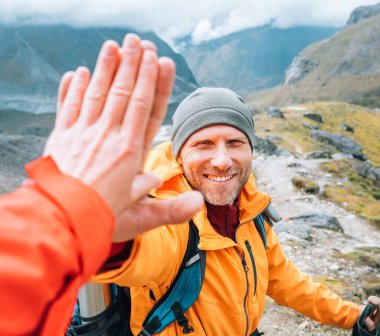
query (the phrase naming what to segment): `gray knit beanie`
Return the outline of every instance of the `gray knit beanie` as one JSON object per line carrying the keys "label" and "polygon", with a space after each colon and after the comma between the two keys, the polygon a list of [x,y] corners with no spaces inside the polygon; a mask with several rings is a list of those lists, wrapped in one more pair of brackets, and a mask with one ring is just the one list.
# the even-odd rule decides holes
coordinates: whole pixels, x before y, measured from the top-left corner
{"label": "gray knit beanie", "polygon": [[253,145],[254,124],[251,110],[242,98],[229,89],[204,87],[198,89],[185,98],[178,106],[172,118],[173,126],[171,136],[173,157],[177,158],[181,148],[192,134],[201,129],[212,125],[223,124],[232,126],[243,132],[247,137],[252,149]]}

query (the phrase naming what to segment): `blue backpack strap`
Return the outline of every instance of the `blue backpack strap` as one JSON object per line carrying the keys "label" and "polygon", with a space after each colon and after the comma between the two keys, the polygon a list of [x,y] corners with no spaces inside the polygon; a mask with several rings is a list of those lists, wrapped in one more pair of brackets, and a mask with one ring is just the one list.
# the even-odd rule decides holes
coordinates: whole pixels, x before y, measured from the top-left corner
{"label": "blue backpack strap", "polygon": [[264,245],[265,249],[267,248],[267,237],[264,222],[265,224],[265,220],[270,226],[271,227],[273,227],[273,222],[277,222],[281,220],[282,219],[281,217],[273,207],[270,203],[268,207],[253,220],[256,228],[259,233]]}
{"label": "blue backpack strap", "polygon": [[189,220],[189,236],[187,248],[176,278],[168,290],[160,300],[154,306],[147,316],[143,324],[143,328],[138,335],[143,336],[150,336],[163,330],[167,326],[175,321],[183,328],[183,333],[187,334],[195,331],[188,323],[188,319],[183,315],[193,304],[198,297],[201,290],[205,274],[206,252],[198,249],[199,235],[197,228],[193,222]]}
{"label": "blue backpack strap", "polygon": [[257,230],[263,242],[265,249],[267,248],[267,241],[266,232],[264,224],[264,216],[261,214],[260,214],[254,219],[254,223]]}

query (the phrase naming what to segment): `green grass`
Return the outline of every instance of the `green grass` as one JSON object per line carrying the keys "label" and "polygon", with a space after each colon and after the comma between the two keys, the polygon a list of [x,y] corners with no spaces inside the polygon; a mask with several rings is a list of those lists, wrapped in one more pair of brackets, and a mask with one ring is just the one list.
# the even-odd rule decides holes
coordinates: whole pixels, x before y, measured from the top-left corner
{"label": "green grass", "polygon": [[[310,126],[316,125],[322,130],[350,137],[361,146],[363,152],[370,161],[373,167],[380,167],[380,113],[363,107],[351,104],[338,102],[319,102],[297,105],[306,109],[302,111],[292,108],[283,108],[285,119],[279,119],[270,117],[264,113],[257,115],[255,119],[257,134],[264,137],[270,135],[282,136],[282,140],[276,141],[277,146],[290,151],[300,158],[311,151],[323,150],[327,148],[333,152],[338,153],[335,148],[310,138],[311,129],[303,126],[303,124]],[[380,188],[376,187],[372,180],[361,177],[354,167],[359,162],[349,160],[327,161],[321,165],[321,169],[333,175],[342,185],[333,184],[325,186],[324,197],[343,206],[350,211],[369,220],[380,228]],[[306,111],[320,114],[325,122],[319,123],[303,116]],[[354,128],[354,133],[346,132],[340,128],[343,123]]]}
{"label": "green grass", "polygon": [[354,169],[352,163],[348,160],[336,160],[338,161],[325,162],[320,165],[321,169],[333,175],[336,179],[336,181],[344,181],[343,186],[333,185],[326,185],[324,191],[324,197],[327,199],[345,206],[346,209],[358,215],[368,219],[374,224],[380,228],[380,202],[376,199],[376,195],[380,193],[380,191],[371,180],[363,177]]}

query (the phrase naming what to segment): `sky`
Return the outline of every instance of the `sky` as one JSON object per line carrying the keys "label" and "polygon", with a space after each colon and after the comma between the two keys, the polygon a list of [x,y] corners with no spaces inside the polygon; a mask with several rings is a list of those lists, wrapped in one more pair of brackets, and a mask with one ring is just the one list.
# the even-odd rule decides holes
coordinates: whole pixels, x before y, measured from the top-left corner
{"label": "sky", "polygon": [[344,25],[353,9],[359,6],[377,4],[380,0],[193,0],[189,1],[175,0],[76,0],[53,1],[49,0],[1,0],[0,13],[0,22],[10,24],[18,23],[29,24],[67,24],[75,26],[101,26],[132,27],[140,31],[153,30],[173,46],[175,40],[186,35],[190,35],[194,44],[223,36],[236,31],[265,24],[272,22],[276,27],[284,28],[303,25],[330,26],[340,27]]}

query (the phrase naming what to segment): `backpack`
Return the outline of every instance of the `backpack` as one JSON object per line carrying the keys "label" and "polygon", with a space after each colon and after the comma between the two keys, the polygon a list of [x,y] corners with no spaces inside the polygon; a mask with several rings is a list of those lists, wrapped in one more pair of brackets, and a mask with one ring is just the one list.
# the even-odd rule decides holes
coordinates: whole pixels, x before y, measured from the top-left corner
{"label": "backpack", "polygon": [[[187,247],[185,254],[178,272],[172,284],[168,290],[160,300],[159,299],[146,317],[143,323],[143,329],[137,334],[140,336],[151,336],[165,329],[167,326],[175,321],[183,328],[183,334],[188,334],[194,332],[194,328],[189,325],[188,320],[183,314],[191,307],[198,297],[201,290],[205,274],[206,260],[206,251],[198,250],[199,236],[198,230],[191,219],[189,222],[189,235]],[[79,307],[77,303],[71,323],[65,336],[133,336],[130,327],[130,321],[131,305],[129,287],[122,287],[112,284],[111,287],[112,299],[110,304],[104,311],[97,315],[87,318],[80,316]],[[258,215],[253,221],[256,228],[259,233],[265,248],[267,247],[266,231],[264,224],[264,219],[270,226],[274,226],[272,220],[276,222],[279,220],[276,215],[270,212],[275,210],[269,206],[264,212]],[[250,335],[263,335],[256,330]],[[154,299],[153,292],[150,291],[150,295]]]}

